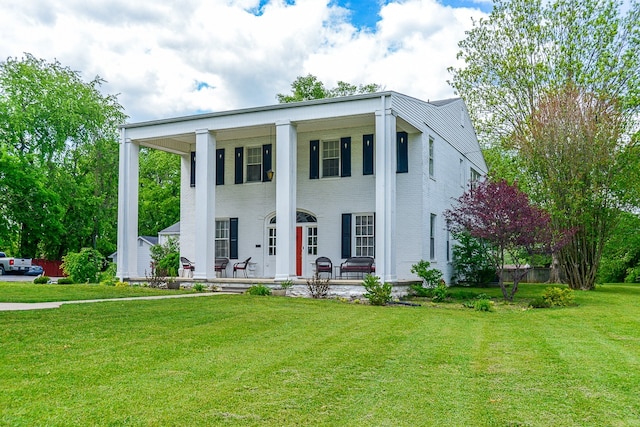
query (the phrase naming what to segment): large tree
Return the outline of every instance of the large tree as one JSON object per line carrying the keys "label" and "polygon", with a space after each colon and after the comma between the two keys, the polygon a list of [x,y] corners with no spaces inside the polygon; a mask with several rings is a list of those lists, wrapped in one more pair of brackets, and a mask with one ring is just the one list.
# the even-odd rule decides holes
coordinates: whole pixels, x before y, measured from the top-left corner
{"label": "large tree", "polygon": [[377,84],[355,85],[342,81],[338,81],[336,88],[327,89],[322,81],[312,74],[305,76],[298,76],[291,85],[292,92],[290,95],[284,94],[276,94],[279,103],[287,103],[317,99],[328,98],[375,92],[381,90],[381,86]]}
{"label": "large tree", "polygon": [[[525,265],[531,263],[531,256],[536,253],[550,253],[564,243],[566,232],[562,235],[553,232],[550,215],[544,210],[530,203],[528,196],[517,188],[517,184],[510,184],[503,180],[499,181],[488,180],[467,191],[456,201],[456,205],[444,213],[454,232],[466,232],[471,236],[484,242],[499,278],[499,285],[506,300],[512,300],[518,289],[519,282],[526,273]],[[505,263],[507,259],[515,266],[512,276],[512,285],[508,290],[505,280]]]}
{"label": "large tree", "polygon": [[488,19],[477,21],[461,43],[459,57],[466,63],[461,69],[452,68],[452,84],[468,104],[482,142],[490,148],[489,165],[506,177],[517,178],[524,183],[533,200],[549,208],[557,225],[581,227],[564,251],[563,264],[571,288],[592,289],[595,284],[595,274],[604,242],[614,226],[619,210],[638,203],[629,196],[636,195],[639,184],[637,142],[633,136],[640,100],[640,4],[633,0],[625,14],[615,0],[587,0],[576,3],[570,0],[499,0]]}
{"label": "large tree", "polygon": [[101,94],[100,87],[103,81],[98,77],[88,82],[83,81],[79,73],[55,61],[51,63],[26,54],[24,58],[9,58],[0,64],[0,162],[2,166],[0,174],[0,220],[3,224],[3,231],[0,235],[0,245],[24,256],[46,256],[58,259],[69,250],[78,250],[84,246],[98,246],[106,252],[114,248],[117,202],[117,126],[126,119],[115,96]]}

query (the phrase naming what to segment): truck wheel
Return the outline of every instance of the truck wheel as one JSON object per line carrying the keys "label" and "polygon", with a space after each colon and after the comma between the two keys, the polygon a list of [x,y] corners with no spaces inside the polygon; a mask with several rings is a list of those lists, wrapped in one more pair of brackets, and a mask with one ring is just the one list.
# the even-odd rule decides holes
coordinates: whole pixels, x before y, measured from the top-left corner
{"label": "truck wheel", "polygon": [[4,275],[5,273],[4,266],[0,265],[0,276]]}

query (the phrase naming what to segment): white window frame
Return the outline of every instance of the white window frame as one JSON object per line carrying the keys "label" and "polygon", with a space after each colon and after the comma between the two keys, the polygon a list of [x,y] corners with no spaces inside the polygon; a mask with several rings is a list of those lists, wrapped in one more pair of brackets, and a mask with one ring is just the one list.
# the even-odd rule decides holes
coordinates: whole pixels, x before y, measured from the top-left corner
{"label": "white window frame", "polygon": [[[340,177],[340,154],[341,148],[339,139],[328,139],[322,141],[321,154],[321,167],[322,177],[333,178]],[[333,174],[334,168],[331,169],[332,174],[326,174],[325,162],[330,160],[337,162],[337,167],[335,170],[335,174]],[[328,148],[327,146],[329,144],[335,145],[335,147]],[[329,153],[331,157],[327,156]]]}
{"label": "white window frame", "polygon": [[429,227],[430,225],[429,236],[429,252],[430,260],[436,260],[436,222],[437,218],[436,214],[430,213],[430,220]]}
{"label": "white window frame", "polygon": [[215,258],[230,258],[230,219],[215,219]]}
{"label": "white window frame", "polygon": [[430,178],[434,178],[435,172],[434,150],[435,141],[433,137],[429,135],[428,150],[428,166],[429,174]]}
{"label": "white window frame", "polygon": [[269,256],[275,256],[276,254],[276,232],[277,230],[275,226],[270,226],[268,227],[267,228],[267,252]]}
{"label": "white window frame", "polygon": [[353,215],[353,245],[355,256],[366,256],[375,257],[375,217],[373,213],[362,213]]}
{"label": "white window frame", "polygon": [[477,186],[482,176],[481,173],[476,170],[472,167],[471,169],[470,167],[470,175],[469,184],[471,189],[475,189]]}
{"label": "white window frame", "polygon": [[[263,168],[262,159],[263,161],[262,147],[259,146],[255,147],[246,147],[246,175],[246,182],[262,182],[262,166]],[[259,171],[257,179],[253,179],[250,173],[250,167],[254,168],[258,165]]]}
{"label": "white window frame", "polygon": [[317,255],[318,253],[317,249],[318,249],[317,243],[318,231],[317,226],[312,226],[310,225],[306,227],[307,229],[307,255]]}

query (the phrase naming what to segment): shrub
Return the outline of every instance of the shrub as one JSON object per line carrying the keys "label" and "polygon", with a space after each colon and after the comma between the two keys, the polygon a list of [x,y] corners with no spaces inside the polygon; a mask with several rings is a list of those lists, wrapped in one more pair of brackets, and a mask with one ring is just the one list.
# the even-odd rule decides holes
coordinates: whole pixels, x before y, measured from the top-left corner
{"label": "shrub", "polygon": [[180,258],[178,242],[176,238],[169,238],[163,245],[153,245],[150,249],[153,269],[152,275],[160,277],[164,277],[168,276],[175,277],[180,267]]}
{"label": "shrub", "polygon": [[473,308],[477,311],[481,311],[492,312],[493,310],[493,305],[491,300],[485,299],[480,299],[474,302],[474,306]]}
{"label": "shrub", "polygon": [[246,292],[248,295],[252,295],[265,296],[271,295],[271,289],[264,285],[260,284],[258,285],[254,285],[249,288]]}
{"label": "shrub", "polygon": [[116,263],[109,263],[107,268],[102,272],[98,274],[98,283],[108,286],[114,286],[117,280],[116,275]]}
{"label": "shrub", "polygon": [[281,281],[280,286],[281,288],[287,290],[285,289],[289,289],[293,287],[293,281],[291,280],[286,280],[282,282]]}
{"label": "shrub", "polygon": [[328,295],[330,284],[330,279],[321,279],[317,273],[310,279],[306,279],[307,287],[312,297],[316,299],[320,298],[324,298]]}
{"label": "shrub", "polygon": [[413,295],[420,297],[429,297],[433,294],[431,294],[431,290],[430,288],[426,288],[421,284],[411,284],[410,287]]}
{"label": "shrub", "polygon": [[194,285],[193,283],[192,289],[197,292],[203,292],[205,289],[205,285],[201,283],[195,283]]}
{"label": "shrub", "polygon": [[77,252],[68,252],[63,258],[62,270],[75,282],[78,283],[98,283],[98,274],[102,267],[105,258],[96,250],[88,248],[84,248]]}
{"label": "shrub", "polygon": [[542,297],[537,297],[528,304],[532,308],[548,308],[550,307],[550,303]]}
{"label": "shrub", "polygon": [[115,288],[116,287],[129,287],[129,283],[127,282],[118,281],[114,283]]}
{"label": "shrub", "polygon": [[423,282],[426,287],[431,288],[436,287],[442,279],[442,272],[436,269],[430,267],[430,263],[424,260],[420,260],[417,264],[412,265],[410,272],[417,275],[424,280]]}
{"label": "shrub", "polygon": [[38,276],[40,277],[36,277],[33,281],[34,284],[45,284],[49,283],[50,279],[50,277],[46,276]]}
{"label": "shrub", "polygon": [[73,279],[69,277],[65,277],[57,280],[57,284],[63,285],[66,284],[73,284],[75,283]]}
{"label": "shrub", "polygon": [[447,285],[443,282],[445,281],[440,281],[436,287],[432,289],[431,290],[432,295],[431,296],[433,302],[442,302],[447,298],[448,294]]}
{"label": "shrub", "polygon": [[454,233],[453,236],[457,243],[453,248],[453,265],[454,273],[457,278],[458,283],[463,283],[474,286],[485,286],[495,278],[496,271],[488,249],[487,244],[479,239],[472,237],[467,231]]}
{"label": "shrub", "polygon": [[575,305],[574,294],[572,290],[568,288],[550,287],[545,289],[542,297],[549,305],[551,307],[559,307],[570,306]]}
{"label": "shrub", "polygon": [[366,275],[363,281],[363,285],[366,291],[366,292],[363,296],[368,299],[371,305],[386,305],[391,299],[392,284],[388,283],[381,284],[379,278],[376,276],[370,275]]}

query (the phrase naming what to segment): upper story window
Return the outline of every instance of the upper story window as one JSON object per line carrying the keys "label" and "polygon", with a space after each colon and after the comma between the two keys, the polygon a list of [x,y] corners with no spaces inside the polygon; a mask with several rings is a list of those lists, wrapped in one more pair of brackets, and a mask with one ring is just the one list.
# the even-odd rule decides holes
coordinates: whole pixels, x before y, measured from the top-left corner
{"label": "upper story window", "polygon": [[428,161],[429,175],[432,179],[434,176],[434,141],[433,137],[429,136],[428,157],[429,155]]}
{"label": "upper story window", "polygon": [[247,149],[246,182],[258,182],[262,181],[262,147],[249,147]]}
{"label": "upper story window", "polygon": [[340,176],[340,142],[337,140],[328,140],[322,142],[322,177],[335,177]]}

